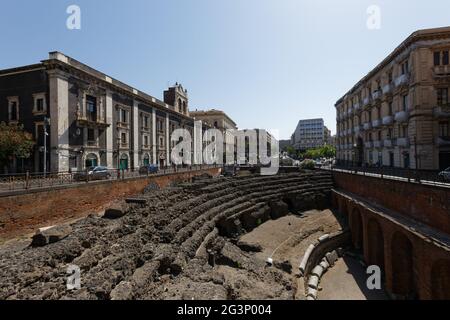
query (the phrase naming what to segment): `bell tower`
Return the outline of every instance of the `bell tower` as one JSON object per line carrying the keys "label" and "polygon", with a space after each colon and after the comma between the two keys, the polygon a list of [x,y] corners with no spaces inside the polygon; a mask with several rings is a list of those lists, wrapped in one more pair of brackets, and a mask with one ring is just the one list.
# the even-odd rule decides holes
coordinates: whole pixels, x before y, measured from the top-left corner
{"label": "bell tower", "polygon": [[174,86],[168,88],[168,90],[164,91],[164,102],[168,104],[175,111],[187,116],[189,116],[188,99],[188,95],[187,90],[184,89],[181,84],[176,83]]}

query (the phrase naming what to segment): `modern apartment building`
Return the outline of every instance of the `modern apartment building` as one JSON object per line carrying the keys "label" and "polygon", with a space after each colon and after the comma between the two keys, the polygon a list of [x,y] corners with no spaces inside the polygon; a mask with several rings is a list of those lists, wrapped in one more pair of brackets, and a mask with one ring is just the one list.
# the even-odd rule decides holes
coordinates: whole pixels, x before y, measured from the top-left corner
{"label": "modern apartment building", "polygon": [[324,146],[324,145],[328,144],[331,136],[331,132],[324,124],[324,119],[308,119],[306,120],[300,120],[295,131],[292,136],[291,141],[292,146],[297,150],[304,151],[306,150]]}
{"label": "modern apartment building", "polygon": [[59,52],[51,52],[48,59],[37,64],[0,71],[0,121],[11,123],[18,123],[24,126],[24,130],[32,134],[37,143],[31,159],[13,159],[8,172],[42,172],[44,165],[44,131],[45,119],[50,119],[47,129],[47,171],[59,172],[73,170],[82,170],[88,166],[101,165],[111,168],[135,168],[143,164],[153,163],[165,166],[170,164],[170,154],[174,145],[170,140],[171,133],[178,128],[187,128],[194,135],[194,121],[189,115],[188,97],[187,92],[179,83],[164,92],[164,102],[108,76]]}
{"label": "modern apartment building", "polygon": [[426,170],[434,170],[443,169],[450,166],[450,109],[448,93],[450,85],[450,27],[415,31],[387,57],[352,88],[345,96],[338,100],[335,106],[337,114],[337,157],[340,164],[355,165],[378,165]]}

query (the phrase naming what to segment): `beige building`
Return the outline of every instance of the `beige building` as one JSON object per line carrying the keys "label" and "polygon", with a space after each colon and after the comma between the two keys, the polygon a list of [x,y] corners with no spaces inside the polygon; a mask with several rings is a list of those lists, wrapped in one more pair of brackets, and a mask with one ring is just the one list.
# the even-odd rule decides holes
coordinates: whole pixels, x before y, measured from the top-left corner
{"label": "beige building", "polygon": [[236,150],[236,145],[235,136],[232,132],[226,130],[238,130],[236,123],[224,112],[220,110],[210,109],[212,110],[200,111],[196,110],[190,112],[190,117],[197,121],[201,121],[207,126],[211,128],[215,128],[219,130],[223,133],[224,137],[224,164],[226,161],[225,154],[233,154],[235,160]]}
{"label": "beige building", "polygon": [[337,156],[339,163],[357,165],[367,164],[427,170],[443,169],[450,166],[450,135],[449,131],[450,109],[448,94],[450,83],[449,53],[450,49],[450,27],[424,30],[415,32],[402,43],[374,69],[354,86],[349,92],[336,103],[337,119]]}

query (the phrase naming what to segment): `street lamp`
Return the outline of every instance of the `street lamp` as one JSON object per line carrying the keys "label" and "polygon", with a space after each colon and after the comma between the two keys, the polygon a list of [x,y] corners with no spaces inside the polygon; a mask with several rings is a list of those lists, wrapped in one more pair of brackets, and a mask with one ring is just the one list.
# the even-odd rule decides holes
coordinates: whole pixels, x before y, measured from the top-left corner
{"label": "street lamp", "polygon": [[44,120],[44,158],[44,178],[46,177],[47,167],[47,138],[49,134],[48,134],[47,130],[47,126],[51,125],[50,124],[50,118],[45,117]]}

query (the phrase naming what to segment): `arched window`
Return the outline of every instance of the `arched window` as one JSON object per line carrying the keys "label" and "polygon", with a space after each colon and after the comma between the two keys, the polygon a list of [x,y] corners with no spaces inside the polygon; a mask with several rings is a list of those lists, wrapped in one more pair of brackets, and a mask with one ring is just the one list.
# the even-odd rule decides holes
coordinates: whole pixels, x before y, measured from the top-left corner
{"label": "arched window", "polygon": [[179,112],[183,112],[182,111],[183,104],[182,106],[182,100],[180,99],[178,99],[178,104]]}
{"label": "arched window", "polygon": [[184,100],[183,105],[183,113],[186,114],[187,112],[186,100],[185,102]]}

